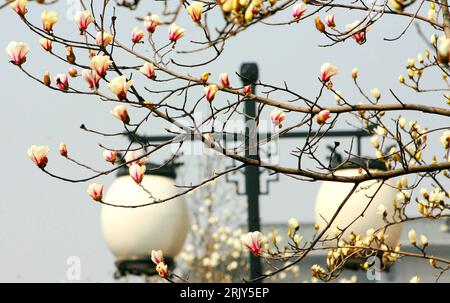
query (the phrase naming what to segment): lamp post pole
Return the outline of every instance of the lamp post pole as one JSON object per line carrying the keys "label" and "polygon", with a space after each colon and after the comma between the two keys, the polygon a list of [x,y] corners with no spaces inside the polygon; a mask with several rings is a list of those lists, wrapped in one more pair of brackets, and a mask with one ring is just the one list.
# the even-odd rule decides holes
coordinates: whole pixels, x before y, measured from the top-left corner
{"label": "lamp post pole", "polygon": [[[260,189],[260,171],[258,166],[247,165],[244,172],[245,178],[245,187],[247,196],[248,218],[248,228],[250,232],[261,230],[260,225],[259,199]],[[256,115],[256,102],[252,100],[247,100],[244,102],[245,122],[245,156],[249,158],[258,160],[259,156],[259,149],[258,144],[251,144],[258,142],[258,138],[257,125],[255,121]],[[241,67],[240,71],[242,78],[242,82],[244,86],[254,84],[258,79],[258,67],[256,63],[244,63]],[[262,274],[262,269],[261,258],[260,258],[250,253],[250,279],[255,279]],[[252,93],[254,93],[254,85],[252,88]]]}

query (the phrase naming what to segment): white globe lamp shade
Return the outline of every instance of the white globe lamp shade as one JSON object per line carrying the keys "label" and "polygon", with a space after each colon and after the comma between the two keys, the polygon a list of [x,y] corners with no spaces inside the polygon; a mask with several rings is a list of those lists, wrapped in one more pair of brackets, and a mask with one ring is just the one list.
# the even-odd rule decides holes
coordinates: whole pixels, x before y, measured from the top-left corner
{"label": "white globe lamp shade", "polygon": [[[357,189],[341,210],[330,227],[324,235],[322,240],[333,239],[337,238],[334,233],[336,227],[343,231],[352,221],[357,220],[346,229],[343,235],[343,239],[348,239],[351,232],[358,235],[365,236],[367,231],[372,228],[376,230],[385,226],[386,224],[383,219],[382,215],[378,214],[378,209],[380,205],[384,205],[387,209],[388,217],[394,213],[394,208],[393,203],[398,190],[391,186],[388,181],[378,189],[382,182],[374,180],[361,183]],[[354,185],[351,183],[347,183],[326,181],[322,183],[318,192],[316,200],[315,219],[317,224],[323,229],[331,219],[340,205],[351,191]],[[398,244],[401,234],[402,227],[398,224],[388,227],[385,233],[385,241],[387,245],[394,247]],[[360,174],[359,169],[352,165],[348,165],[336,171],[334,175],[341,176],[355,176]],[[384,168],[383,164],[379,162],[371,161],[369,167],[369,171],[376,171]],[[327,246],[336,244],[336,240],[331,241],[324,241],[323,244]],[[376,195],[370,203],[372,195]],[[370,201],[368,208],[364,210]],[[359,215],[364,212],[364,216]]]}
{"label": "white globe lamp shade", "polygon": [[[101,225],[104,238],[109,248],[118,262],[123,261],[150,259],[152,250],[162,250],[165,257],[173,259],[181,250],[189,230],[189,211],[183,196],[163,203],[136,208],[122,208],[103,205],[101,213]],[[149,203],[153,201],[150,197],[124,170],[123,174],[116,179],[110,187],[104,199],[106,203],[115,205],[134,206]],[[152,194],[156,199],[164,199],[180,193],[175,186],[174,168],[169,172],[164,168],[150,172],[143,177],[142,186]],[[148,171],[153,169],[147,165]]]}

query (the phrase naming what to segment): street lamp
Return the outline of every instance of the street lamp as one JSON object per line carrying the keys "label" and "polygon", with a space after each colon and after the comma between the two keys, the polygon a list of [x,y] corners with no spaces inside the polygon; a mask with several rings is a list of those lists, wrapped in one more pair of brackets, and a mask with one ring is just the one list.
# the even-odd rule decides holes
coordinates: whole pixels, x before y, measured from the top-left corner
{"label": "street lamp", "polygon": [[[181,250],[187,236],[190,224],[187,204],[183,197],[179,197],[167,202],[138,208],[125,208],[103,205],[101,213],[101,225],[104,238],[109,248],[116,258],[117,278],[128,274],[145,275],[149,276],[155,274],[155,266],[150,258],[151,250],[163,250],[167,265],[172,265],[175,257]],[[161,198],[178,194],[175,184],[176,173],[174,164],[169,164],[162,167],[152,164],[147,164],[147,173],[143,179],[141,188],[129,175],[127,166],[118,172],[116,179],[110,187],[105,197],[105,202],[110,204],[127,206],[140,205],[153,202],[149,195],[142,187],[151,192],[152,196]]]}
{"label": "street lamp", "polygon": [[[387,213],[393,215],[395,210],[393,203],[398,190],[388,182],[383,183],[379,180],[370,180],[360,184],[356,190],[348,200],[324,235],[322,239],[331,239],[322,243],[326,246],[335,244],[336,240],[330,240],[337,238],[334,234],[335,229],[343,230],[347,228],[342,236],[347,239],[351,232],[358,235],[365,236],[368,229],[378,230],[385,225],[382,214],[378,214],[378,207],[382,205],[386,208]],[[327,181],[322,183],[316,197],[315,221],[321,226],[326,225],[331,219],[347,196],[352,191],[353,184]],[[336,176],[356,176],[361,174],[360,167],[366,167],[371,172],[386,170],[385,162],[373,160],[367,162],[363,161],[358,158],[353,158],[334,172]],[[395,247],[398,243],[401,235],[402,225],[396,224],[387,228],[385,234],[387,235],[385,241],[388,246]]]}
{"label": "street lamp", "polygon": [[[117,265],[120,271],[121,266],[125,268],[123,272],[132,265],[131,261],[135,260],[141,265],[141,259],[148,264],[148,254],[150,249],[163,249],[161,239],[168,238],[164,242],[168,247],[172,258],[179,252],[186,236],[188,223],[188,218],[186,206],[184,202],[169,202],[157,207],[169,204],[167,213],[157,209],[152,211],[153,206],[144,209],[142,213],[137,209],[134,215],[127,218],[127,209],[115,210],[104,206],[104,220],[109,224],[103,224],[105,237],[111,249],[118,259]],[[260,187],[260,177],[263,171],[260,167],[247,165],[244,169],[245,183],[245,191],[236,193],[247,196],[248,214],[248,231],[260,230],[259,195],[268,195],[268,191],[262,192]],[[119,181],[123,178],[119,176],[117,188],[111,188],[106,198],[109,203],[128,201],[132,203],[142,204],[130,196],[135,191],[130,191],[129,186],[136,186],[130,178],[125,181]],[[356,138],[357,156],[361,155],[361,139],[371,135],[370,129],[360,129],[358,130],[337,130],[317,133],[317,137],[349,137]],[[259,157],[259,145],[253,146],[250,142],[256,142],[252,136],[268,138],[273,135],[269,133],[263,134],[247,127],[243,139],[245,143],[245,152],[247,157],[252,158]],[[240,74],[243,85],[255,84],[259,77],[258,67],[256,63],[244,63],[241,67]],[[138,242],[126,238],[133,234],[123,232],[115,224],[123,218],[128,222],[123,224],[131,230],[136,230],[136,223],[134,217],[146,227],[139,230],[144,231]],[[147,177],[143,185],[151,189],[155,188],[155,195],[168,196],[174,189],[173,179],[170,186],[157,186]],[[250,254],[250,279],[256,279],[263,273],[261,259]],[[256,101],[247,99],[244,103],[244,114],[246,122],[254,120],[257,114]],[[174,135],[151,136],[139,137],[140,143],[163,142],[174,139]],[[289,132],[279,135],[279,139],[307,138],[311,134],[307,131],[299,131],[297,132]],[[147,201],[148,197],[142,192],[137,198],[141,201]],[[154,235],[159,232],[172,235],[162,237]],[[180,213],[176,213],[176,205],[180,205]],[[177,220],[181,220],[180,226],[176,226]],[[178,218],[171,217],[172,211]],[[159,224],[151,223],[154,218]],[[233,136],[234,141],[240,136]],[[127,249],[129,244],[133,249]],[[193,135],[192,139],[199,139]],[[225,133],[224,140],[228,138]],[[135,253],[129,253],[134,249]],[[123,237],[125,242],[120,241]],[[123,251],[127,253],[122,255]]]}

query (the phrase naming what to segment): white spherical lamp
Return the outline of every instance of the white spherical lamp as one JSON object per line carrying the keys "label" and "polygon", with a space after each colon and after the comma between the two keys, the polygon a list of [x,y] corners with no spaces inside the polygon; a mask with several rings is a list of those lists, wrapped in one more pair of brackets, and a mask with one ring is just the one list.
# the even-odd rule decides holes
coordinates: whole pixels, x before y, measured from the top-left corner
{"label": "white spherical lamp", "polygon": [[[116,264],[120,274],[154,274],[154,264],[150,261],[151,250],[163,250],[166,262],[170,263],[181,250],[189,230],[189,212],[185,201],[182,196],[166,202],[137,208],[126,208],[103,205],[101,213],[101,225],[104,238],[109,248],[116,258]],[[128,175],[128,169],[124,169],[110,187],[104,199],[106,203],[115,205],[132,206],[147,204],[153,201],[149,194]],[[175,186],[175,170],[173,166],[166,166],[160,169],[155,165],[147,165],[147,172],[142,181],[142,185],[156,199],[164,199],[180,193]]]}
{"label": "white spherical lamp", "polygon": [[[391,186],[388,181],[380,187],[381,181],[374,180],[361,183],[351,197],[346,203],[339,213],[330,227],[324,235],[322,240],[331,239],[335,239],[334,231],[336,227],[341,230],[347,228],[343,235],[346,240],[351,232],[358,235],[365,236],[367,230],[374,228],[376,230],[385,226],[382,215],[378,214],[378,208],[382,205],[387,208],[388,216],[394,214],[394,208],[393,203],[398,190]],[[340,205],[351,191],[354,185],[351,183],[331,182],[327,181],[322,183],[318,192],[316,200],[315,219],[320,228],[324,228],[331,219],[338,209]],[[355,176],[360,174],[359,166],[367,167],[367,163],[352,159],[353,164],[346,164],[334,173],[338,176]],[[385,232],[387,245],[395,247],[398,244],[401,233],[401,225],[396,224],[389,227]],[[372,160],[368,162],[369,171],[385,170],[384,163]],[[324,241],[324,245],[336,245],[336,240],[332,241]]]}

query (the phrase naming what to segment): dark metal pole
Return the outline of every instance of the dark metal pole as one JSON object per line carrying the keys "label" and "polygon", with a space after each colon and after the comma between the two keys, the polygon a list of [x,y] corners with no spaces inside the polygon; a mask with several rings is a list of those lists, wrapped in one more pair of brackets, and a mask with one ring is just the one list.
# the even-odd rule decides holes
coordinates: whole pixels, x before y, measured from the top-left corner
{"label": "dark metal pole", "polygon": [[[248,227],[250,232],[256,231],[260,231],[259,201],[260,187],[260,174],[259,167],[249,165],[245,167],[245,184],[248,208]],[[252,100],[248,100],[244,102],[245,106],[245,120],[246,124],[245,137],[245,156],[254,159],[258,159],[259,152],[257,142],[258,138],[258,134],[255,121],[256,113],[256,103]],[[242,77],[242,82],[244,86],[254,83],[258,80],[258,67],[256,63],[244,63],[241,67],[240,73]],[[262,274],[262,266],[260,258],[250,254],[250,278],[254,279],[258,277]]]}

